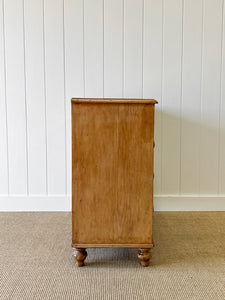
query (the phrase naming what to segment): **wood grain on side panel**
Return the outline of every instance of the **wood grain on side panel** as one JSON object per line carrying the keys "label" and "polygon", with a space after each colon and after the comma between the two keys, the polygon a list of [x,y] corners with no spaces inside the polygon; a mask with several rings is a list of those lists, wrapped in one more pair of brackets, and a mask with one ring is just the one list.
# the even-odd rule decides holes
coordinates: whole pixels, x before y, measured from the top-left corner
{"label": "wood grain on side panel", "polygon": [[72,197],[73,243],[114,243],[114,219],[116,215],[116,204],[117,192],[116,188],[117,168],[116,162],[117,152],[117,127],[118,107],[115,105],[99,104],[72,104],[72,165]]}
{"label": "wood grain on side panel", "polygon": [[86,245],[100,244],[106,246],[113,245],[152,244],[152,212],[153,150],[154,106],[150,104],[104,103],[89,102],[84,103],[72,102],[73,159],[72,187],[73,193],[72,206],[73,222],[73,244],[82,248]]}

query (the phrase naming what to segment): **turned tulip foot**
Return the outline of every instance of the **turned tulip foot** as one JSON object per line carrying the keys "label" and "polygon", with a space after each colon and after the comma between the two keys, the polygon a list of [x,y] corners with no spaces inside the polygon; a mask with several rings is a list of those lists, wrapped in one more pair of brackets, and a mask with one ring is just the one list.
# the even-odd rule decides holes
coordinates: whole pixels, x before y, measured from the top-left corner
{"label": "turned tulip foot", "polygon": [[149,262],[151,257],[150,249],[141,249],[143,248],[139,249],[138,254],[138,258],[140,259],[141,265],[146,267],[149,266]]}
{"label": "turned tulip foot", "polygon": [[87,251],[83,248],[74,248],[74,250],[73,255],[72,255],[75,260],[77,266],[79,267],[84,266],[84,260],[86,259],[87,255]]}

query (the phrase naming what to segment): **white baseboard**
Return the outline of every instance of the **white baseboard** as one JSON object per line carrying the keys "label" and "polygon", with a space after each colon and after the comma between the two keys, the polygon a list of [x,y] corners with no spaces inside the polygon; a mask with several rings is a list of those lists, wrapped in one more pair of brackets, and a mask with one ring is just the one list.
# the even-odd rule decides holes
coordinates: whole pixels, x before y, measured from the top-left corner
{"label": "white baseboard", "polygon": [[225,195],[155,195],[154,198],[154,210],[157,211],[225,211]]}
{"label": "white baseboard", "polygon": [[0,196],[0,211],[5,211],[3,212],[10,211],[14,212],[31,211],[37,212],[40,211],[71,211],[71,198],[70,196],[58,195],[32,195],[28,196],[24,195],[16,196],[18,195],[12,196]]}
{"label": "white baseboard", "polygon": [[[22,196],[14,195],[9,196],[0,196],[0,212],[14,212],[31,211],[35,212],[44,211],[62,211],[66,212],[71,211],[71,196],[57,195],[29,195],[31,196],[21,195]],[[154,210],[157,211],[225,211],[225,195],[159,195],[154,195]]]}

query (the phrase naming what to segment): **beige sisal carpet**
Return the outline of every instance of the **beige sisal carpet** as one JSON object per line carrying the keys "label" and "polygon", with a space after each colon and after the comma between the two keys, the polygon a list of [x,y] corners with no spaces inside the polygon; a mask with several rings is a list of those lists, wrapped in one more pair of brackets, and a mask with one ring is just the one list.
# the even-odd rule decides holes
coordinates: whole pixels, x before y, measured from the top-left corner
{"label": "beige sisal carpet", "polygon": [[215,213],[154,213],[154,241],[156,245],[154,249],[150,267],[146,268],[141,267],[136,256],[137,251],[128,249],[89,249],[85,267],[81,268],[76,267],[71,255],[71,213],[0,213],[0,299],[30,300],[35,299],[168,299],[221,299],[225,299],[225,212]]}

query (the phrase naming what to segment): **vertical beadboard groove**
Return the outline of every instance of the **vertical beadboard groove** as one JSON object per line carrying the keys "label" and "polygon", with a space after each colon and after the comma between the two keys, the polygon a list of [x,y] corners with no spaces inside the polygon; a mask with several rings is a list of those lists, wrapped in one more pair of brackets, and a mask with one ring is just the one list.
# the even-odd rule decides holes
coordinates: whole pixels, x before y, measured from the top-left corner
{"label": "vertical beadboard groove", "polygon": [[204,21],[205,30],[204,31],[204,42],[203,46],[204,50],[203,65],[204,63],[203,78],[202,125],[201,154],[200,166],[201,164],[200,190],[201,194],[209,194],[218,192],[218,152],[219,130],[219,115],[220,81],[220,73],[221,63],[220,59],[221,49],[221,40],[222,0],[210,1],[212,0],[205,0]]}
{"label": "vertical beadboard groove", "polygon": [[[122,91],[123,77],[122,73],[123,65],[122,53],[123,49],[123,37],[122,39],[123,32],[122,28],[123,24],[123,11],[122,4],[123,4],[121,0],[105,0],[104,3],[104,57],[103,55],[104,63],[104,97],[109,98],[118,97],[122,97]],[[114,84],[112,86],[112,80]]]}
{"label": "vertical beadboard groove", "polygon": [[[220,118],[220,123],[221,121],[220,128],[220,144],[221,148],[219,160],[220,164],[220,194],[223,194],[225,190],[225,167],[224,169],[225,163],[225,154],[224,156],[225,150],[225,120],[224,118]],[[223,27],[222,46],[222,60],[221,79],[221,109],[220,113],[223,113],[223,117],[225,114],[225,62],[224,58],[225,48],[225,1],[223,1]]]}
{"label": "vertical beadboard groove", "polygon": [[154,161],[154,171],[155,175],[154,180],[154,194],[161,194],[161,149],[162,151],[161,142],[161,119],[162,115],[161,110],[162,72],[162,0],[144,0],[144,16],[143,14],[144,21],[144,28],[143,34],[144,38],[143,49],[143,98],[153,98],[158,100],[158,103],[155,108],[155,138]]}
{"label": "vertical beadboard groove", "polygon": [[182,124],[181,131],[181,159],[180,163],[181,173],[180,177],[181,183],[181,194],[185,194],[198,193],[199,161],[199,136],[200,94],[201,60],[201,40],[202,36],[201,31],[202,23],[201,19],[202,15],[202,0],[189,0],[184,2],[183,33],[183,38],[182,87],[182,99],[181,120]]}
{"label": "vertical beadboard groove", "polygon": [[144,23],[145,19],[144,16],[145,0],[142,0],[142,72],[141,76],[142,76],[141,80],[142,84],[141,89],[141,98],[143,98],[144,92]]}
{"label": "vertical beadboard groove", "polygon": [[4,85],[5,107],[5,111],[6,117],[5,115],[6,127],[6,148],[7,154],[6,152],[7,160],[7,186],[8,196],[9,194],[10,189],[9,184],[9,163],[8,146],[8,114],[7,109],[8,111],[7,104],[7,100],[6,83],[6,59],[5,52],[6,54],[5,39],[5,26],[4,9],[4,1],[6,0],[2,0],[2,13],[3,21],[2,19],[3,25],[3,49],[4,71]]}
{"label": "vertical beadboard groove", "polygon": [[46,163],[46,167],[45,165],[46,171],[46,195],[48,195],[48,147],[47,128],[47,104],[46,85],[46,58],[45,39],[45,0],[42,0],[43,12],[43,17],[42,15],[43,27],[43,65],[44,75],[43,73],[44,78],[43,83],[44,81],[44,102],[45,104],[44,109],[45,117],[44,115],[45,123],[45,145]]}
{"label": "vertical beadboard groove", "polygon": [[28,183],[29,195],[41,194],[46,193],[46,163],[45,142],[46,144],[45,135],[45,108],[44,85],[43,51],[43,2],[34,0],[24,0],[24,33],[25,41],[24,45],[25,51],[25,68],[26,90],[27,133],[28,157],[27,155],[28,165]]}
{"label": "vertical beadboard groove", "polygon": [[66,91],[66,84],[65,79],[66,81],[65,61],[65,0],[63,0],[62,6],[63,14],[62,12],[63,19],[63,23],[62,21],[63,27],[63,84],[64,92],[63,90],[64,96],[64,108],[65,134],[65,194],[67,194],[67,137],[68,137],[67,133],[68,129],[67,124],[67,118],[68,118],[67,114],[67,110]]}
{"label": "vertical beadboard groove", "polygon": [[129,97],[133,98],[137,97],[141,97],[142,79],[142,18],[142,0],[125,0],[125,30],[124,34],[125,50],[124,58],[125,64],[125,84],[124,89],[125,97]]}
{"label": "vertical beadboard groove", "polygon": [[85,81],[85,34],[84,30],[85,22],[85,14],[84,16],[85,8],[85,0],[82,1],[83,5],[83,97],[85,98],[86,93],[85,92],[85,86],[86,88]]}
{"label": "vertical beadboard groove", "polygon": [[105,46],[104,42],[105,26],[105,7],[104,0],[102,0],[102,10],[103,24],[102,37],[103,41],[102,45],[103,49],[103,67],[102,65],[103,69],[102,71],[103,73],[103,93],[102,91],[103,95],[103,99],[104,98],[105,92],[105,74],[104,76],[105,72],[104,74],[105,68],[105,49],[104,44]]}
{"label": "vertical beadboard groove", "polygon": [[71,97],[84,97],[84,79],[83,70],[84,70],[83,57],[83,0],[65,0],[64,3],[64,36],[65,54],[64,58],[65,68],[65,99],[66,107],[65,105],[66,113],[66,147],[67,159],[66,163],[67,167],[67,174],[66,178],[67,182],[67,195],[70,195],[72,187],[71,188],[72,181],[71,177],[72,173],[71,166],[72,155],[71,134]]}
{"label": "vertical beadboard groove", "polygon": [[85,93],[87,97],[92,97],[94,98],[103,96],[103,41],[102,37],[103,31],[102,1],[103,0],[97,0],[94,2],[91,0],[85,0],[85,20],[84,24],[85,50],[85,80],[86,82]]}
{"label": "vertical beadboard groove", "polygon": [[179,194],[180,154],[180,125],[179,115],[180,113],[180,107],[181,63],[180,59],[181,51],[181,38],[182,20],[181,16],[182,8],[182,0],[171,0],[169,1],[165,1],[164,19],[164,73],[163,86],[164,91],[163,112],[163,129],[162,127],[163,141],[162,147],[163,157],[162,162],[163,168],[162,177],[163,189],[162,193]]}
{"label": "vertical beadboard groove", "polygon": [[66,187],[65,176],[65,115],[64,108],[65,110],[64,91],[64,66],[63,43],[63,13],[62,8],[63,0],[45,0],[45,44],[46,66],[46,95],[47,117],[48,156],[48,190],[49,194],[65,194]]}
{"label": "vertical beadboard groove", "polygon": [[22,20],[23,28],[23,38],[24,62],[24,92],[25,110],[25,115],[26,121],[25,119],[26,129],[26,159],[27,177],[27,195],[29,195],[29,171],[28,160],[29,162],[28,154],[29,156],[28,149],[28,123],[27,100],[27,87],[26,70],[26,49],[25,44],[26,46],[25,33],[25,21],[24,4],[24,0],[23,0],[22,4],[23,8],[23,22]]}
{"label": "vertical beadboard groove", "polygon": [[220,178],[222,177],[221,164],[221,122],[221,110],[222,106],[223,88],[223,84],[224,66],[224,60],[223,56],[224,48],[224,38],[223,40],[224,34],[224,0],[223,0],[222,5],[222,13],[221,32],[221,60],[220,79],[220,93],[219,112],[219,129],[218,156],[218,195],[220,194],[221,190],[221,180]]}
{"label": "vertical beadboard groove", "polygon": [[[162,0],[162,71],[161,90],[161,147],[163,144],[163,137],[164,119],[164,108],[163,110],[164,104],[164,78],[165,74],[164,69],[164,57],[165,45],[164,41],[165,25],[165,1],[167,0]],[[163,185],[164,183],[162,173],[163,175],[163,163],[162,165],[163,159],[163,152],[161,149],[161,168],[160,172],[161,176],[161,192],[163,195]]]}
{"label": "vertical beadboard groove", "polygon": [[[225,150],[225,119],[224,117],[219,119],[221,123],[220,126],[220,148],[221,146],[220,155],[219,161],[220,163],[220,194],[224,194],[225,192],[225,154],[224,156]],[[223,36],[222,43],[223,41],[222,52],[223,56],[222,63],[222,75],[221,80],[222,78],[221,85],[221,116],[225,116],[225,63],[224,59],[225,47],[225,4],[224,2],[223,19]]]}
{"label": "vertical beadboard groove", "polygon": [[[165,20],[164,16],[165,10],[165,5],[164,1],[166,0],[162,0],[162,58],[161,81],[161,112],[160,110],[161,116],[161,134],[160,138],[161,146],[163,145],[163,111],[164,93],[164,32]],[[163,179],[162,177],[163,167],[162,163],[163,159],[163,152],[161,149],[161,168],[160,172],[161,176],[160,181],[161,182],[160,187],[160,191],[162,194],[163,186]]]}
{"label": "vertical beadboard groove", "polygon": [[[200,104],[200,128],[199,145],[199,162],[200,162],[201,158],[201,149],[202,131],[202,124],[203,120],[202,120],[203,102],[203,65],[204,51],[203,47],[204,41],[204,19],[205,21],[204,14],[205,7],[204,2],[204,0],[202,0],[202,31],[201,48],[201,87]],[[200,163],[199,164],[199,176],[198,187],[199,187],[198,192],[199,196],[201,194],[200,191],[201,172],[201,167]]]}
{"label": "vertical beadboard groove", "polygon": [[122,54],[122,81],[123,81],[122,84],[122,96],[124,99],[124,91],[125,75],[125,71],[124,73],[125,66],[125,62],[124,58],[125,52],[124,35],[125,21],[125,12],[124,14],[125,6],[125,0],[122,0],[123,6],[122,5],[123,9],[123,21],[122,36],[123,41]]}
{"label": "vertical beadboard groove", "polygon": [[180,156],[179,181],[179,194],[181,194],[181,180],[182,172],[181,174],[182,156],[182,138],[181,140],[182,127],[183,123],[182,122],[182,113],[183,95],[183,65],[184,47],[184,14],[185,4],[185,0],[182,0],[182,29],[181,36],[182,34],[181,41],[181,81],[180,100],[180,110],[179,114],[180,124]]}
{"label": "vertical beadboard groove", "polygon": [[205,26],[204,28],[205,14],[204,16],[205,9],[204,0],[202,0],[202,30],[201,49],[201,87],[200,106],[200,127],[199,146],[199,177],[198,188],[199,186],[198,192],[199,196],[201,194],[200,190],[201,172],[201,167],[200,163],[201,157],[201,150],[202,132],[202,126],[203,120],[202,116],[203,108],[203,74],[204,68],[203,64],[204,58],[204,47],[203,49],[204,41],[204,34]]}
{"label": "vertical beadboard groove", "polygon": [[9,194],[27,194],[27,175],[26,130],[25,98],[24,75],[24,62],[23,27],[23,13],[22,0],[14,2],[10,1],[6,1],[4,6],[5,36],[5,47],[6,69],[6,83],[7,103],[8,125],[8,140],[9,170],[9,175],[10,186]]}

